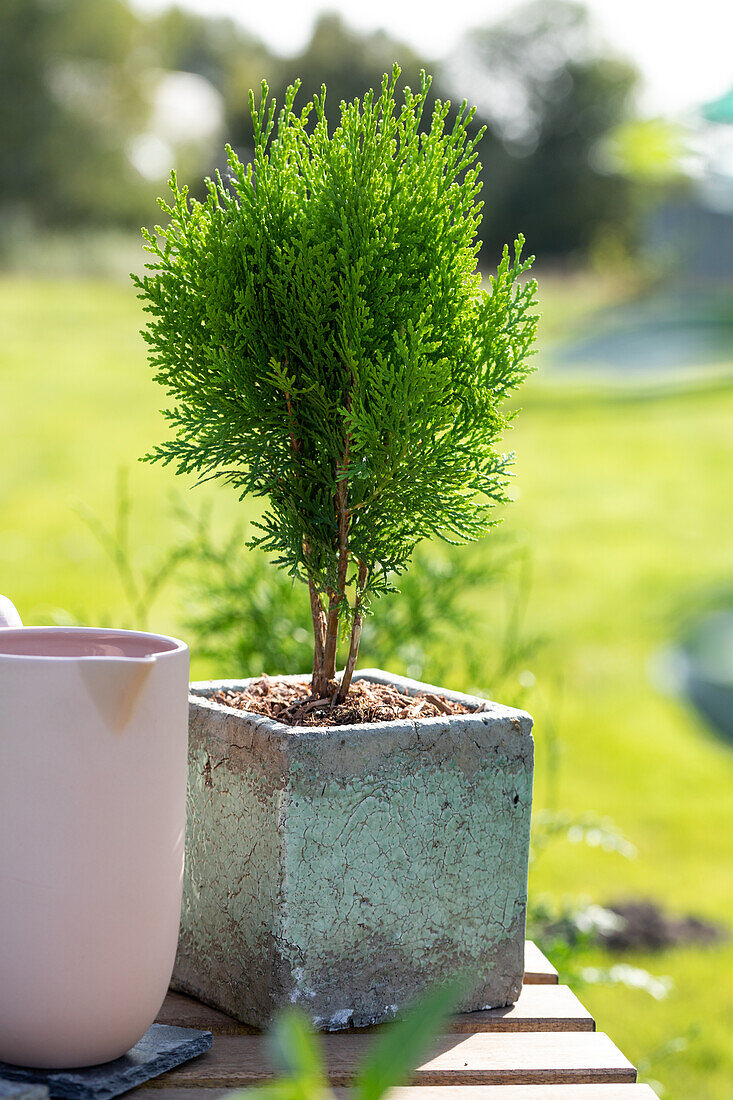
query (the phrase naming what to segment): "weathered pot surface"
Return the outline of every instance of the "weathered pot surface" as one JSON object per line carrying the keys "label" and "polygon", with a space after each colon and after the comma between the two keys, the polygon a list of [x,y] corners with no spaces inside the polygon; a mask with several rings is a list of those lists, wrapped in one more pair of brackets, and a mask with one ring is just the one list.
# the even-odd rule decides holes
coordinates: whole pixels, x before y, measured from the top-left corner
{"label": "weathered pot surface", "polygon": [[470,714],[339,727],[293,727],[212,702],[208,697],[220,688],[242,688],[244,680],[193,684],[190,705],[187,851],[181,933],[174,985],[247,1022],[262,1026],[284,1005],[296,1003],[323,1029],[365,1025],[392,1017],[401,1006],[432,985],[462,972],[474,982],[461,1006],[466,1010],[513,1003],[522,981],[533,760],[532,719],[523,711],[368,669],[357,677],[393,684],[408,693],[423,690],[474,703],[482,709]]}

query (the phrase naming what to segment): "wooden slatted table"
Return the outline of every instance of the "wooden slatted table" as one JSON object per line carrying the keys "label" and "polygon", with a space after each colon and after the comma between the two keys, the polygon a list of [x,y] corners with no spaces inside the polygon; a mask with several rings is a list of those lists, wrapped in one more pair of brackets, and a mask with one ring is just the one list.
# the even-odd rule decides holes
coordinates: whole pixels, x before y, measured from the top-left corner
{"label": "wooden slatted table", "polygon": [[[434,1045],[431,1055],[414,1073],[411,1085],[394,1091],[390,1100],[656,1100],[650,1087],[636,1083],[636,1069],[606,1035],[596,1031],[594,1020],[569,987],[558,984],[558,973],[532,942],[526,944],[524,986],[515,1007],[457,1015]],[[211,1030],[215,1036],[211,1051],[135,1090],[142,1100],[181,1100],[216,1100],[233,1089],[262,1082],[273,1076],[262,1034],[189,997],[170,992],[157,1022]],[[339,1090],[347,1088],[373,1037],[371,1029],[362,1029],[322,1035],[331,1083]]]}

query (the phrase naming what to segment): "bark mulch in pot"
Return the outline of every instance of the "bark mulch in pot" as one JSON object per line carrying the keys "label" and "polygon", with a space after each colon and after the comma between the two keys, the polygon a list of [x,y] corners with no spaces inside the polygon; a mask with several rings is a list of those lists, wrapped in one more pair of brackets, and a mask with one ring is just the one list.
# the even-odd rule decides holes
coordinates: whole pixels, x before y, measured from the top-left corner
{"label": "bark mulch in pot", "polygon": [[294,682],[264,676],[243,690],[221,690],[210,696],[211,700],[222,705],[263,715],[290,726],[334,726],[391,721],[473,713],[476,708],[435,694],[421,693],[414,695],[402,694],[393,686],[360,680],[353,683],[344,703],[334,705],[332,698],[316,698],[312,695],[310,682],[306,680]]}

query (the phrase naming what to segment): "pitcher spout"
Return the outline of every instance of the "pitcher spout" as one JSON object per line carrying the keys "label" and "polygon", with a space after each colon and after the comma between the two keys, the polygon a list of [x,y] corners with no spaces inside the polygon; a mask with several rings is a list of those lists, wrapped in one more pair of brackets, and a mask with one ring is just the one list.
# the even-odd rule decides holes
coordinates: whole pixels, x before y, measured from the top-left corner
{"label": "pitcher spout", "polygon": [[88,693],[107,726],[115,733],[121,733],[130,721],[145,684],[156,662],[156,657],[152,655],[141,657],[88,657],[79,662],[79,673]]}

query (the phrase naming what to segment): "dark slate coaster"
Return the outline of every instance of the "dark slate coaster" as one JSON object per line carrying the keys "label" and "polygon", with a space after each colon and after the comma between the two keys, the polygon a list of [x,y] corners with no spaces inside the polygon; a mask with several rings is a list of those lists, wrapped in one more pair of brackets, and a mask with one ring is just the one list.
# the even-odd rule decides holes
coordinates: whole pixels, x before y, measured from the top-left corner
{"label": "dark slate coaster", "polygon": [[20,1081],[13,1081],[6,1079],[0,1078],[0,1100],[48,1100],[49,1094],[48,1088],[43,1085]]}
{"label": "dark slate coaster", "polygon": [[[0,1075],[16,1083],[47,1086],[51,1096],[73,1100],[109,1100],[209,1050],[212,1044],[212,1032],[165,1025],[154,1024],[134,1047],[120,1058],[104,1064],[78,1069],[33,1069],[14,1066],[0,1062]],[[16,1100],[41,1100],[24,1092]]]}

